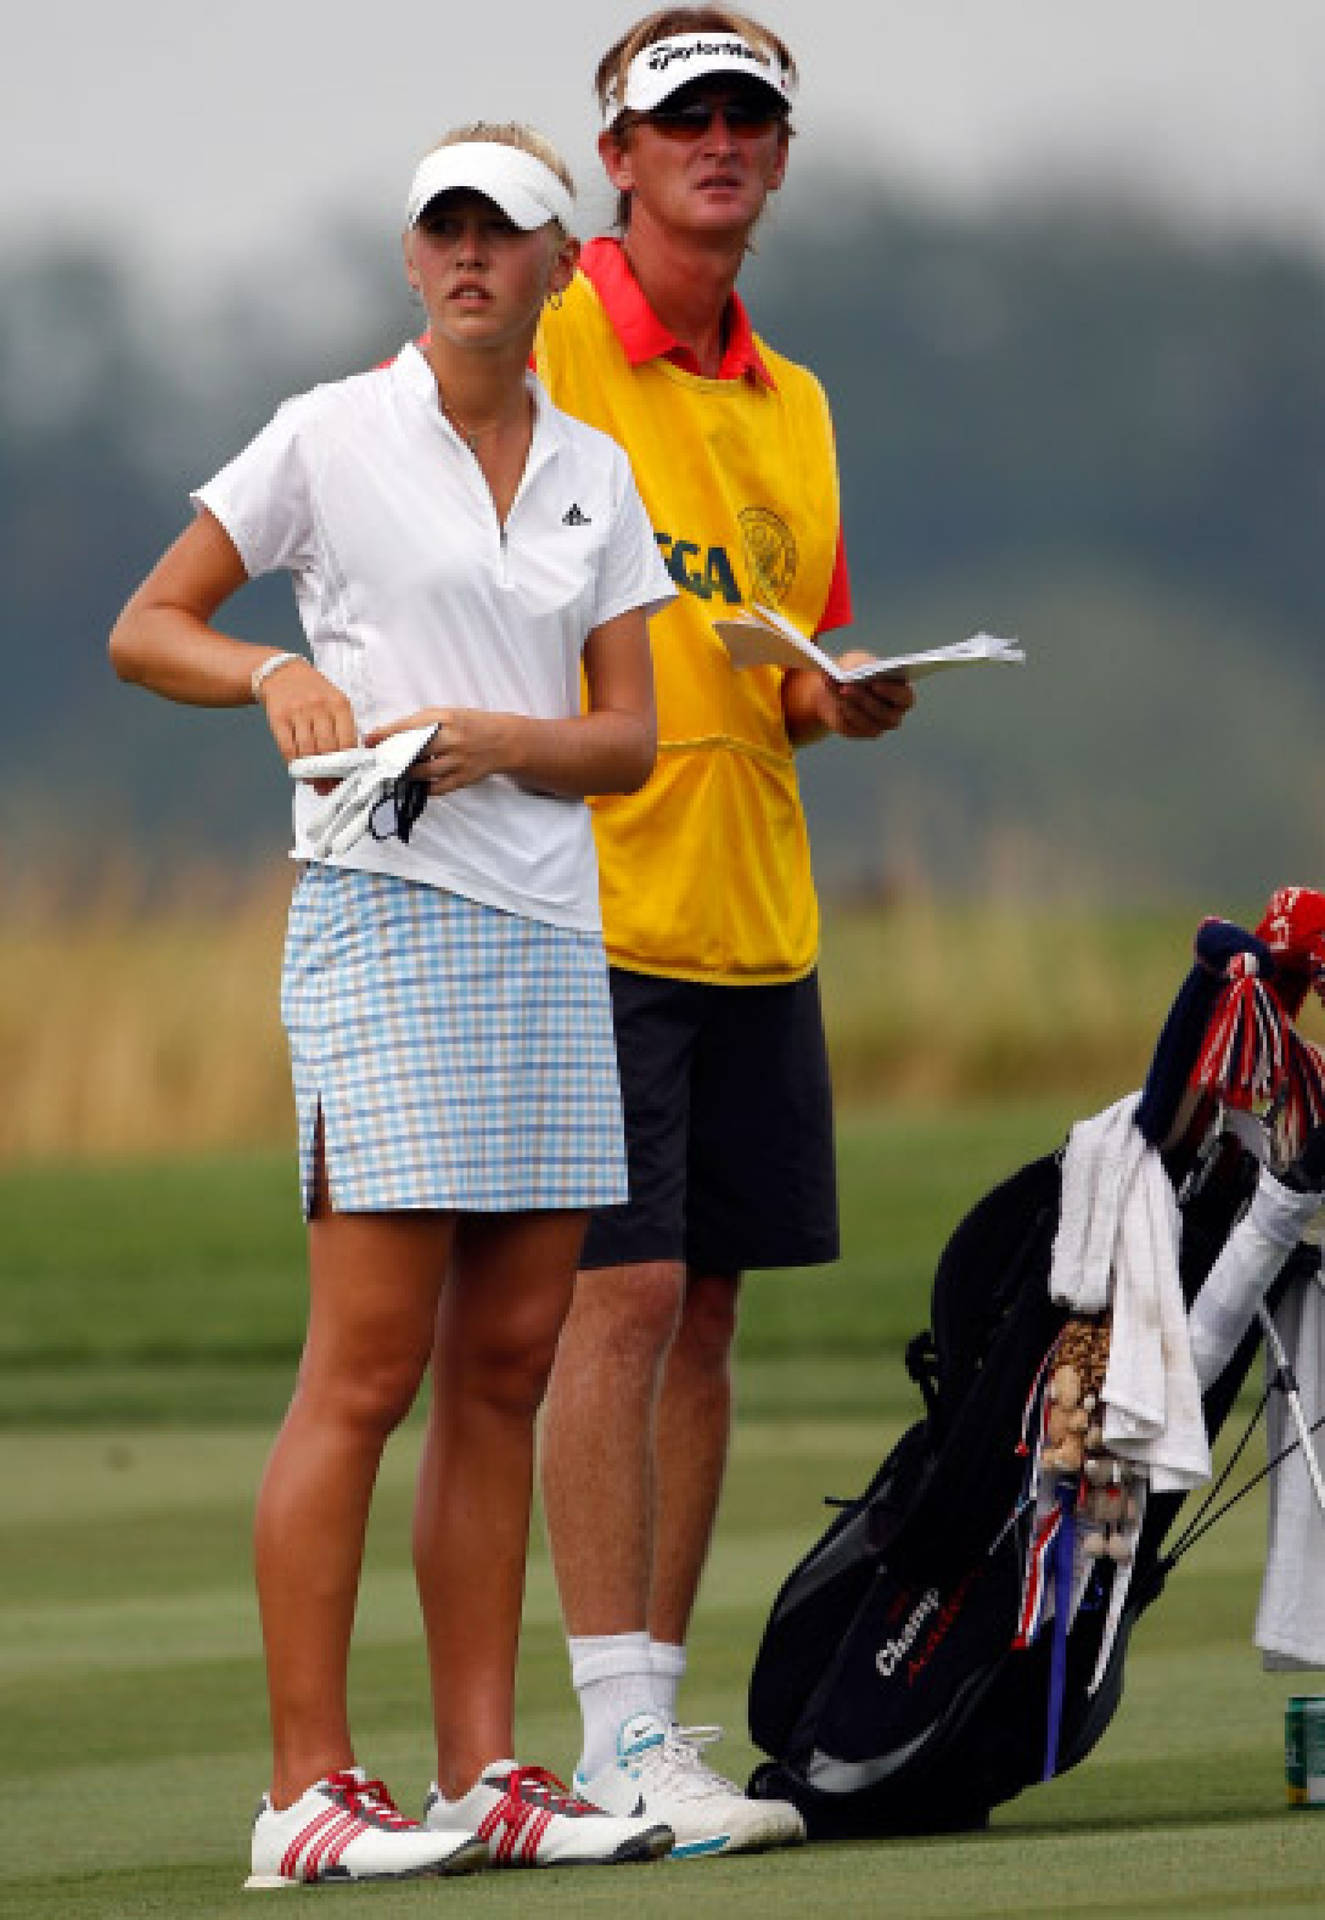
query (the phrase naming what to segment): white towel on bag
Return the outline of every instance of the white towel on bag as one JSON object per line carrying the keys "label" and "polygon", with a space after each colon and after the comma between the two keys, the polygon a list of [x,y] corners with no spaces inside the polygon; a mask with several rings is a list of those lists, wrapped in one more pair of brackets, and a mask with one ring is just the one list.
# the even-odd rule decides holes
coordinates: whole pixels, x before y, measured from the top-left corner
{"label": "white towel on bag", "polygon": [[1101,1312],[1109,1305],[1113,1262],[1123,1193],[1146,1145],[1132,1123],[1139,1096],[1134,1092],[1099,1114],[1073,1125],[1063,1153],[1058,1227],[1052,1251],[1050,1289],[1052,1299],[1086,1315]]}
{"label": "white towel on bag", "polygon": [[1178,1269],[1180,1225],[1175,1196],[1158,1152],[1148,1145],[1133,1123],[1140,1094],[1133,1093],[1071,1130],[1064,1153],[1059,1225],[1051,1258],[1050,1297],[1078,1312],[1095,1313],[1112,1306],[1110,1358],[1103,1389],[1105,1446],[1144,1471],[1155,1491],[1187,1490],[1210,1478],[1210,1457]]}

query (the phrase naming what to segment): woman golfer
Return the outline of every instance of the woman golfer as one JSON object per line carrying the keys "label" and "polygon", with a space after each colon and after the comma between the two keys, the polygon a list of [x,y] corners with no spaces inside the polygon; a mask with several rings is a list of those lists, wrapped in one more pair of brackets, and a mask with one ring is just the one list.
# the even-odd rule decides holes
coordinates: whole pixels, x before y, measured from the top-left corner
{"label": "woman golfer", "polygon": [[[654,763],[655,727],[646,617],[673,594],[623,455],[610,439],[555,410],[527,368],[541,307],[569,284],[575,266],[571,181],[558,157],[526,128],[478,125],[452,133],[420,163],[409,194],[404,264],[428,314],[426,346],[407,345],[388,366],[299,395],[195,497],[198,515],[125,606],[110,643],[116,672],[168,698],[206,707],[259,703],[287,762],[367,746],[415,728],[427,740],[394,807],[377,807],[368,832],[330,842],[318,829],[335,801],[304,782],[296,788],[294,857],[301,861],[284,956],[283,1009],[292,1055],[310,1266],[310,1317],[295,1392],[262,1481],[256,1520],[256,1567],[274,1743],[273,1779],[254,1822],[250,1886],[456,1872],[481,1864],[653,1858],[672,1843],[667,1826],[604,1815],[512,1757],[514,1677],[530,1508],[534,1421],[569,1304],[587,1211],[625,1196],[622,1130],[587,794],[637,789]],[[412,1404],[435,1348],[428,1506],[417,1515],[416,1561],[429,1567],[428,1641],[439,1769],[422,1824],[401,1816],[384,1785],[356,1764],[345,1705],[347,1660],[369,1503],[384,1444]],[[242,643],[212,623],[247,578],[287,569],[312,658]]]}

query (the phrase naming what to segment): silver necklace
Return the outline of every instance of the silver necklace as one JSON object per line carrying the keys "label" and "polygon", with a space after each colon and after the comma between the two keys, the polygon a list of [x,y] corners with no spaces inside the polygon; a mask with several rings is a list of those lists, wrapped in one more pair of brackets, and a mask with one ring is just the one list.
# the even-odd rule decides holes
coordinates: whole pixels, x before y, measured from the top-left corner
{"label": "silver necklace", "polygon": [[458,435],[473,454],[477,454],[477,443],[480,439],[493,433],[506,423],[501,417],[483,426],[471,428],[458,417],[438,387],[439,402],[444,415]]}

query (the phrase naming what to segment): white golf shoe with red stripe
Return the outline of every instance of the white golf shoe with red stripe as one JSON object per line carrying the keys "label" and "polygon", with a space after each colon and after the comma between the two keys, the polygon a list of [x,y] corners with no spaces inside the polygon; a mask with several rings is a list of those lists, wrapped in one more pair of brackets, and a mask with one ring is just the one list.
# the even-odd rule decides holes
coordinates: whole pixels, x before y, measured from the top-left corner
{"label": "white golf shoe with red stripe", "polygon": [[432,1832],[477,1834],[486,1845],[490,1864],[503,1867],[532,1867],[562,1864],[617,1864],[653,1860],[667,1853],[673,1844],[672,1830],[664,1824],[631,1816],[613,1816],[570,1792],[557,1777],[541,1767],[522,1767],[507,1759],[490,1764],[475,1786],[462,1799],[446,1802],[434,1783],[427,1798],[423,1822]]}
{"label": "white golf shoe with red stripe", "polygon": [[473,1871],[487,1864],[488,1848],[471,1830],[434,1832],[402,1816],[382,1781],[368,1778],[363,1768],[353,1767],[319,1780],[287,1808],[276,1810],[264,1794],[253,1825],[249,1889],[447,1875]]}

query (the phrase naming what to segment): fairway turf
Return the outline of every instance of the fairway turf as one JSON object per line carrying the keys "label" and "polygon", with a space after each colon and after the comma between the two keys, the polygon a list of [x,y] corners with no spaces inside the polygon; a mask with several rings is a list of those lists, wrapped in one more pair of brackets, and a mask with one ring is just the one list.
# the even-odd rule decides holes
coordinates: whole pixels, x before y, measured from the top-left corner
{"label": "fairway turf", "polygon": [[[9,1224],[0,1269],[0,1768],[7,1774],[0,1916],[252,1915],[256,1896],[241,1893],[248,1823],[266,1774],[265,1708],[248,1559],[253,1490],[290,1380],[302,1313],[302,1244],[285,1161],[263,1159],[6,1178],[0,1189]],[[1193,1551],[1134,1637],[1121,1713],[1085,1767],[998,1810],[989,1833],[952,1839],[840,1844],[763,1857],[609,1870],[583,1869],[310,1895],[384,1916],[549,1914],[777,1920],[810,1913],[972,1920],[1018,1915],[1298,1915],[1325,1910],[1325,1814],[1285,1807],[1282,1704],[1315,1676],[1264,1676],[1250,1641],[1263,1549],[1263,1507],[1254,1495]],[[853,1114],[842,1127],[844,1262],[830,1273],[762,1276],[748,1288],[736,1448],[698,1619],[682,1710],[728,1728],[716,1762],[742,1779],[757,1757],[745,1737],[744,1688],[773,1593],[827,1519],[823,1496],[857,1493],[919,1400],[900,1363],[900,1345],[924,1320],[933,1261],[964,1207],[1025,1157],[1052,1148],[1071,1114],[1040,1105],[998,1112]],[[415,1810],[430,1774],[426,1680],[408,1553],[410,1488],[418,1436],[415,1422],[389,1448],[373,1519],[351,1685],[361,1756]],[[520,1685],[520,1754],[567,1773],[575,1761],[576,1717],[542,1532],[531,1560]]]}
{"label": "fairway turf", "polygon": [[[249,1513],[267,1434],[231,1429],[0,1438],[0,1718],[10,1809],[0,1876],[0,1915],[251,1914],[253,1898],[240,1892],[247,1824],[266,1773],[264,1708],[246,1553]],[[1244,1502],[1181,1568],[1134,1638],[1125,1703],[1099,1751],[1082,1769],[997,1811],[990,1833],[956,1839],[821,1846],[770,1858],[599,1871],[589,1869],[347,1894],[379,1915],[418,1915],[432,1899],[478,1914],[630,1912],[647,1917],[674,1911],[683,1874],[686,1913],[772,1915],[826,1912],[979,1917],[1044,1911],[1089,1915],[1320,1911],[1325,1815],[1285,1809],[1282,1749],[1283,1701],[1302,1681],[1263,1675],[1249,1641],[1262,1544],[1256,1498]],[[686,1698],[695,1714],[726,1721],[721,1764],[742,1777],[756,1757],[744,1736],[744,1686],[775,1587],[823,1524],[822,1494],[857,1490],[890,1435],[871,1421],[742,1422],[697,1631]],[[415,1436],[403,1434],[389,1451],[372,1531],[352,1682],[362,1757],[415,1803],[430,1773],[424,1669],[408,1562],[408,1511]],[[576,1727],[547,1556],[537,1540],[531,1565],[520,1693],[520,1752],[566,1772],[573,1763]]]}
{"label": "fairway turf", "polygon": [[[302,1337],[305,1302],[304,1238],[291,1155],[254,1155],[189,1162],[0,1170],[0,1427],[259,1423],[279,1419]],[[1056,1147],[1073,1116],[1059,1101],[946,1110],[917,1108],[865,1110],[844,1115],[839,1127],[843,1258],[831,1268],[761,1275],[748,1287],[739,1338],[742,1362],[795,1362],[794,1379],[774,1367],[770,1412],[790,1394],[804,1410],[875,1409],[880,1388],[909,1390],[899,1368],[870,1366],[872,1357],[896,1356],[925,1320],[937,1253],[963,1213],[987,1188],[1027,1158]],[[806,1398],[821,1377],[806,1361],[833,1361],[818,1402]],[[763,1372],[742,1367],[743,1388],[759,1397]]]}

